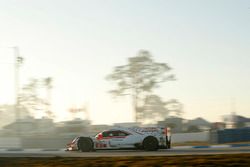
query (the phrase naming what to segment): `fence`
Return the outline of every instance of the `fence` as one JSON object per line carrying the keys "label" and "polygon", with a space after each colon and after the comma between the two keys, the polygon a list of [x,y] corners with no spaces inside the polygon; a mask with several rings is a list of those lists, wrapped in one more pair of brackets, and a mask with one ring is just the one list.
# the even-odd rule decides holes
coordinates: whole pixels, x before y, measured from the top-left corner
{"label": "fence", "polygon": [[247,128],[231,129],[227,129],[215,131],[211,133],[211,141],[213,141],[215,143],[224,143],[241,142],[246,142],[250,141],[250,127],[245,127]]}

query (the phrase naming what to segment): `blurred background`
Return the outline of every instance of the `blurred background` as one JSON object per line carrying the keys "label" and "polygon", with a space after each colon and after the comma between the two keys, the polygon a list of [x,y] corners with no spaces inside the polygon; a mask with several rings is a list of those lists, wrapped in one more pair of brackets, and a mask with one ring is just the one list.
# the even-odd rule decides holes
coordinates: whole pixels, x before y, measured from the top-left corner
{"label": "blurred background", "polygon": [[249,87],[250,83],[250,32],[250,2],[246,0],[235,1],[231,0],[211,1],[207,0],[203,1],[195,0],[186,1],[174,0],[160,0],[156,1],[146,0],[131,1],[97,0],[77,0],[73,2],[69,0],[33,0],[0,0],[0,73],[1,77],[0,88],[0,147],[50,148],[54,147],[61,148],[76,135],[91,135],[114,126],[170,126],[175,136],[173,142],[185,142],[192,141],[221,143],[249,141],[248,128],[250,124],[250,91]]}

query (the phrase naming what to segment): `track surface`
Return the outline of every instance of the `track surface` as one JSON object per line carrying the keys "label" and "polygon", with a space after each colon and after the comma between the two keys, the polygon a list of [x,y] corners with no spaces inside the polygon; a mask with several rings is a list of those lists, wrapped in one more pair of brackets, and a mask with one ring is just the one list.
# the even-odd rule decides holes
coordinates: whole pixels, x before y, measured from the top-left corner
{"label": "track surface", "polygon": [[133,156],[166,156],[187,155],[206,155],[227,154],[235,154],[250,153],[250,147],[238,147],[236,148],[207,148],[185,149],[179,149],[161,150],[149,152],[134,150],[112,150],[100,151],[84,153],[85,152],[71,152],[67,151],[67,152],[62,150],[58,151],[49,150],[45,151],[40,151],[32,149],[28,150],[21,151],[19,150],[6,151],[0,150],[0,157],[112,157]]}

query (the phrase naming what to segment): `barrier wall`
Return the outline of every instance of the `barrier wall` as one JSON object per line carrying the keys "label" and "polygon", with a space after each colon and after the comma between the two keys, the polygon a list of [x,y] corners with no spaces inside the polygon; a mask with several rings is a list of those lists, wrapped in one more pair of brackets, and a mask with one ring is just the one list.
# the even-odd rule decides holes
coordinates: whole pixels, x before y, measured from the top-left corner
{"label": "barrier wall", "polygon": [[15,137],[1,137],[0,140],[0,148],[21,148],[22,146],[21,138]]}
{"label": "barrier wall", "polygon": [[190,142],[195,141],[202,141],[206,142],[209,141],[210,137],[210,133],[208,132],[199,132],[195,133],[180,133],[172,134],[172,137],[171,142],[174,143]]}
{"label": "barrier wall", "polygon": [[43,138],[23,138],[22,141],[22,147],[25,148],[56,148],[60,149],[62,148],[66,148],[66,144],[67,144],[72,141],[73,138],[47,138],[41,137]]}

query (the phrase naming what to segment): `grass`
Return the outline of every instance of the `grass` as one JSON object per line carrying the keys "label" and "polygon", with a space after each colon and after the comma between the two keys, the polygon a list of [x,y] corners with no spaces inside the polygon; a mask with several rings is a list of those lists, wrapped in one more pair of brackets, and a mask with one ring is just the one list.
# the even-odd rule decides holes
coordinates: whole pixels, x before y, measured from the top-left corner
{"label": "grass", "polygon": [[193,142],[189,142],[177,143],[173,143],[170,145],[175,146],[205,146],[212,145],[208,142],[204,142],[196,141],[191,141]]}
{"label": "grass", "polygon": [[171,156],[149,157],[112,157],[106,158],[102,157],[94,158],[84,158],[76,157],[72,158],[68,157],[63,157],[41,158],[16,158],[12,157],[4,158],[0,158],[0,167],[30,167],[28,166],[36,167],[65,167],[69,166],[80,167],[97,167],[101,166],[106,167],[125,167],[129,166],[134,167],[150,167],[173,166],[249,166],[250,162],[250,154],[228,154],[226,155],[199,155],[177,156]]}
{"label": "grass", "polygon": [[208,142],[194,141],[190,142],[176,143],[172,143],[172,146],[203,146],[216,145],[220,145],[235,144],[250,144],[250,140],[249,142],[238,142],[228,143],[216,144],[212,144]]}

